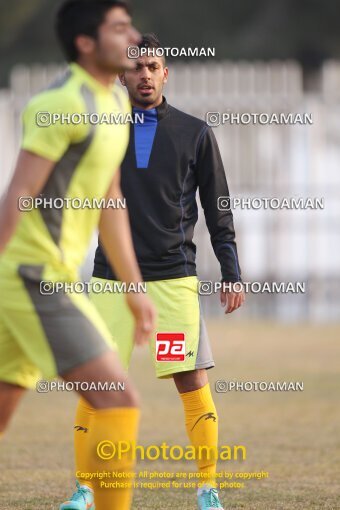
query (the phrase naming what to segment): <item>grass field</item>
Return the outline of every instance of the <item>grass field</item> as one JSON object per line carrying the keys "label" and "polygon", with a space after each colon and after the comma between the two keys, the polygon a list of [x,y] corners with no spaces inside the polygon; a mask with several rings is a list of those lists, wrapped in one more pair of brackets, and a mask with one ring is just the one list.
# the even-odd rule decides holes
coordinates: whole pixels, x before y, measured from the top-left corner
{"label": "grass field", "polygon": [[[340,327],[330,326],[285,326],[274,324],[241,324],[230,320],[226,322],[209,322],[209,330],[218,367],[209,372],[212,389],[217,379],[245,381],[304,381],[304,392],[234,392],[214,394],[220,420],[220,444],[244,444],[247,449],[247,459],[242,462],[220,462],[219,470],[233,471],[269,471],[269,479],[248,481],[243,489],[228,489],[221,492],[225,509],[291,510],[340,509],[340,407],[339,403]],[[74,396],[66,393],[37,394],[32,391],[23,401],[8,433],[1,444],[0,463],[0,510],[56,510],[60,502],[73,491],[73,459],[72,440],[73,416],[76,400]],[[133,378],[140,391],[143,401],[143,415],[139,443],[145,445],[166,443],[187,445],[181,405],[171,380],[165,381],[155,380],[150,359],[146,350],[135,355],[132,370]],[[195,489],[154,490],[136,489],[133,510],[196,509]],[[138,469],[169,471],[195,470],[193,463],[139,462]]]}

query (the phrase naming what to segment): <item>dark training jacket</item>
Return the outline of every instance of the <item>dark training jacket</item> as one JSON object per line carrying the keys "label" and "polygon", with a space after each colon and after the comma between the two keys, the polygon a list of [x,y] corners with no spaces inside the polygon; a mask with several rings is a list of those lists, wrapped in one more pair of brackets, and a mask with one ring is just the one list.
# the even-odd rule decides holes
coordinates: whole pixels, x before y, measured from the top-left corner
{"label": "dark training jacket", "polygon": [[[121,170],[121,187],[127,203],[134,246],[141,271],[145,281],[162,280],[196,275],[196,247],[193,241],[194,228],[198,218],[196,195],[198,189],[213,248],[221,267],[222,280],[228,282],[241,281],[235,238],[232,212],[218,210],[218,196],[229,197],[229,191],[221,157],[215,137],[211,129],[205,122],[176,109],[168,104],[164,97],[162,104],[157,108],[150,110],[133,109],[133,114],[144,114],[144,123],[131,124],[129,145]],[[117,279],[106,259],[100,243],[96,251],[93,275],[100,278]]]}

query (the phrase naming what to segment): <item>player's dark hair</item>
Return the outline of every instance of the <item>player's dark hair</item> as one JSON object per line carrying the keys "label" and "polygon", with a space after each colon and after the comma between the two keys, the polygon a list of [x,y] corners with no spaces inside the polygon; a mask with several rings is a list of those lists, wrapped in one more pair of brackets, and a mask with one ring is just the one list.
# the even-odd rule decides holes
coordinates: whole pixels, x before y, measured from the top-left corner
{"label": "player's dark hair", "polygon": [[139,48],[157,48],[161,47],[160,41],[159,40],[155,33],[146,33],[142,35],[141,43],[140,41],[139,46]]}
{"label": "player's dark hair", "polygon": [[[146,33],[142,35],[141,41],[138,46],[140,47],[138,48],[160,48],[161,44],[156,34],[154,33]],[[163,55],[163,59],[165,65],[165,58]]]}
{"label": "player's dark hair", "polygon": [[98,31],[100,26],[104,21],[107,12],[114,7],[122,7],[130,14],[130,8],[128,3],[123,0],[67,0],[62,5],[57,14],[56,23],[56,28],[57,36],[68,61],[76,61],[79,56],[75,41],[76,37],[80,35],[86,35],[96,39],[98,35]]}

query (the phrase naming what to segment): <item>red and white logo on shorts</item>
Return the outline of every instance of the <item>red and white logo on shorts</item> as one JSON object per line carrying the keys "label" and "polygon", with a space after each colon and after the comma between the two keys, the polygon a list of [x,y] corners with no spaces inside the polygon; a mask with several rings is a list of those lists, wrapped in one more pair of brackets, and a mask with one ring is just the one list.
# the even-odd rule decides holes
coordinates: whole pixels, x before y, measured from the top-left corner
{"label": "red and white logo on shorts", "polygon": [[185,337],[184,333],[157,333],[156,340],[156,361],[163,361],[167,362],[178,361],[185,361]]}

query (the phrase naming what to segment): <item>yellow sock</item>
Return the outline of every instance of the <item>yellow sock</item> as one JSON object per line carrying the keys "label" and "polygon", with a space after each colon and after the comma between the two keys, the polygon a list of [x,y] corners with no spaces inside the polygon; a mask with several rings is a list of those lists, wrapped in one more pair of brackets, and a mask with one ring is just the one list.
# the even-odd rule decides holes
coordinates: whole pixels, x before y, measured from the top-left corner
{"label": "yellow sock", "polygon": [[[94,410],[89,426],[87,434],[88,471],[93,473],[96,472],[115,472],[128,473],[133,471],[134,463],[130,452],[122,453],[118,459],[117,451],[112,459],[106,458],[105,460],[99,456],[97,448],[99,443],[106,442],[101,451],[104,456],[112,453],[112,449],[109,444],[116,446],[119,442],[130,443],[136,442],[139,422],[139,409],[126,407],[124,408],[114,408],[102,410]],[[126,487],[102,487],[101,483],[119,482],[121,484],[128,482],[133,482],[133,478],[112,478],[95,479],[93,483],[96,510],[129,510],[131,505],[132,495],[132,490],[131,485]]]}
{"label": "yellow sock", "polygon": [[[187,432],[192,445],[196,448],[200,446],[214,447],[218,448],[218,418],[214,402],[211,393],[209,384],[206,384],[205,386],[197,390],[180,394],[184,406],[185,418],[185,423]],[[202,482],[198,485],[208,484],[214,487],[216,486],[215,477],[216,479],[216,466],[217,462],[214,455],[210,455],[203,456],[197,460],[198,469],[200,473],[206,473],[208,478],[202,478]]]}
{"label": "yellow sock", "polygon": [[92,489],[93,489],[93,485],[91,481],[85,478],[84,474],[88,468],[88,453],[87,448],[88,432],[93,415],[94,415],[95,409],[90,406],[83,398],[79,398],[75,419],[74,432],[75,463],[77,478],[81,485],[86,485]]}

